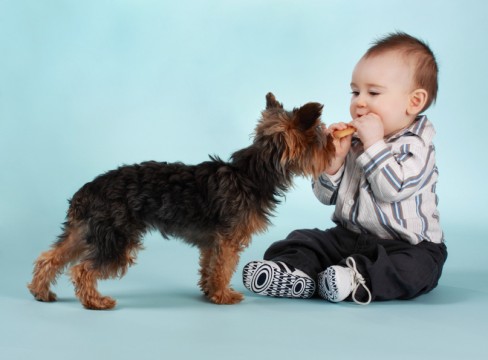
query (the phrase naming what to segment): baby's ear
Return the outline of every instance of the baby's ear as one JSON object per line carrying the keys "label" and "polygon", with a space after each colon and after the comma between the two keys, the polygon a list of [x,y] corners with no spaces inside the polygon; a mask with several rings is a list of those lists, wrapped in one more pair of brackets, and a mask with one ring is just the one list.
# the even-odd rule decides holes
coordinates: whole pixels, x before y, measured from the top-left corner
{"label": "baby's ear", "polygon": [[310,102],[297,109],[294,110],[294,122],[299,129],[303,130],[307,130],[314,125],[321,115],[323,107],[323,105],[319,103],[314,102]]}
{"label": "baby's ear", "polygon": [[411,115],[416,115],[420,113],[422,111],[426,104],[428,99],[428,94],[426,90],[424,89],[416,89],[410,93],[409,104],[408,103],[407,113]]}
{"label": "baby's ear", "polygon": [[266,95],[266,109],[276,108],[279,109],[283,109],[283,105],[277,101],[274,95],[270,92]]}

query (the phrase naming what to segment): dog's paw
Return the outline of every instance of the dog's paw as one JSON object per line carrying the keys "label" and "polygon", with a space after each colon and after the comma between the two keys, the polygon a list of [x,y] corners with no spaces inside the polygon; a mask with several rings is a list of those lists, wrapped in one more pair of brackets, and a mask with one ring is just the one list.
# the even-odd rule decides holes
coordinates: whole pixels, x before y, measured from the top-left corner
{"label": "dog's paw", "polygon": [[84,299],[82,301],[83,306],[88,309],[95,310],[108,310],[114,308],[116,304],[116,300],[112,299],[111,297],[105,296],[103,297],[92,297]]}
{"label": "dog's paw", "polygon": [[34,297],[37,300],[43,302],[53,302],[57,300],[57,295],[49,290],[49,286],[41,286],[40,287],[38,283],[32,283],[27,285],[28,288],[30,292]]}
{"label": "dog's paw", "polygon": [[240,302],[244,299],[244,297],[241,293],[231,289],[227,289],[223,290],[218,290],[214,293],[209,295],[210,300],[216,304],[225,304],[227,305],[236,304]]}
{"label": "dog's paw", "polygon": [[34,296],[36,300],[43,302],[54,302],[58,299],[57,298],[56,294],[50,291],[40,292],[36,293],[31,291],[32,295]]}

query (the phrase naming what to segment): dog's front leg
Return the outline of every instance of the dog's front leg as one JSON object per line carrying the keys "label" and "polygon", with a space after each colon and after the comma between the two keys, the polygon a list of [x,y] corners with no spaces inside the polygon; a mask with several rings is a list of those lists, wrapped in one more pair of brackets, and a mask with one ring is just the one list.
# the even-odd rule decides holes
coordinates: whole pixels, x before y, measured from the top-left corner
{"label": "dog's front leg", "polygon": [[213,249],[209,263],[207,286],[207,297],[213,302],[217,304],[234,304],[240,302],[244,298],[242,294],[230,288],[230,282],[239,260],[240,253],[242,250],[242,246],[233,239],[226,239],[224,238],[219,240]]}

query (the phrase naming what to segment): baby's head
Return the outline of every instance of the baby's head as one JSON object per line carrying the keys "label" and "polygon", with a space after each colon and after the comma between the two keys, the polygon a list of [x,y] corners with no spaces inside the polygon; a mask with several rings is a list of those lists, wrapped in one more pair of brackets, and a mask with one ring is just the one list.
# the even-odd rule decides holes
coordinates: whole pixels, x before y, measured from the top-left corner
{"label": "baby's head", "polygon": [[426,110],[436,99],[438,86],[437,81],[438,70],[435,58],[431,50],[424,42],[404,33],[393,33],[377,41],[373,45],[358,62],[353,71],[351,84],[352,96],[350,108],[351,118],[355,119],[370,113],[378,115],[384,126],[385,136],[392,134],[410,125],[419,113]]}
{"label": "baby's head", "polygon": [[364,59],[384,54],[388,52],[395,52],[401,56],[412,68],[413,82],[412,87],[419,88],[426,90],[428,97],[425,106],[421,111],[425,111],[430,105],[436,101],[438,89],[438,66],[434,54],[428,45],[421,40],[402,32],[394,32],[376,41],[367,51],[363,57]]}

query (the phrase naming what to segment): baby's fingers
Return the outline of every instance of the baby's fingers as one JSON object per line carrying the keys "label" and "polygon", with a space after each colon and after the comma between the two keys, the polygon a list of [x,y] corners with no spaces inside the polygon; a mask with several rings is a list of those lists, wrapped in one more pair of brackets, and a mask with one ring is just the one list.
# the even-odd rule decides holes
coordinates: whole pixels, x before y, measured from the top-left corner
{"label": "baby's fingers", "polygon": [[335,123],[330,125],[327,129],[328,133],[332,135],[335,131],[342,130],[346,129],[348,126],[349,125],[343,122],[338,122],[340,123]]}

